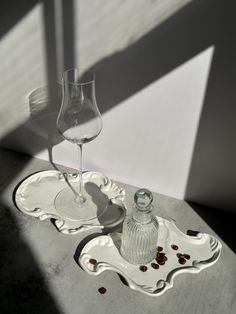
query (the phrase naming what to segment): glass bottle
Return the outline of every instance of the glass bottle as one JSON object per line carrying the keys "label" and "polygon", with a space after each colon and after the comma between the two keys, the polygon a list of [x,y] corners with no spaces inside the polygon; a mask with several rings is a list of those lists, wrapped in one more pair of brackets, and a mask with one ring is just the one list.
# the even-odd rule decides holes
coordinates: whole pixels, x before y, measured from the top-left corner
{"label": "glass bottle", "polygon": [[120,252],[123,258],[127,260],[130,263],[140,265],[144,265],[150,262],[154,259],[156,255],[156,251],[158,234],[158,222],[156,218],[152,213],[152,204],[153,198],[152,194],[149,190],[145,189],[139,189],[134,196],[134,201],[135,203],[134,210],[131,216],[127,216],[124,221],[123,226],[122,234],[121,247]]}

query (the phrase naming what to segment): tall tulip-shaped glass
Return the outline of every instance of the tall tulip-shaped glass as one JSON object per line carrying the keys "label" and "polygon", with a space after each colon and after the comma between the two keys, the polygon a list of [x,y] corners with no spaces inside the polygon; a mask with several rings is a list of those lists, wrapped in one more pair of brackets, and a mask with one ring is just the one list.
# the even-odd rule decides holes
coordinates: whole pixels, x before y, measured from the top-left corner
{"label": "tall tulip-shaped glass", "polygon": [[61,135],[67,140],[77,145],[79,150],[80,156],[79,179],[79,183],[76,189],[70,185],[60,192],[57,196],[55,201],[55,205],[58,211],[64,216],[67,216],[70,211],[69,217],[73,211],[75,216],[71,215],[77,220],[88,220],[94,218],[94,213],[90,212],[88,201],[83,188],[82,163],[82,148],[84,143],[87,143],[93,140],[98,136],[102,129],[102,122],[101,115],[97,106],[95,94],[95,75],[91,72],[83,72],[82,69],[69,69],[63,73],[62,82],[62,102],[60,111],[57,120],[57,127]]}

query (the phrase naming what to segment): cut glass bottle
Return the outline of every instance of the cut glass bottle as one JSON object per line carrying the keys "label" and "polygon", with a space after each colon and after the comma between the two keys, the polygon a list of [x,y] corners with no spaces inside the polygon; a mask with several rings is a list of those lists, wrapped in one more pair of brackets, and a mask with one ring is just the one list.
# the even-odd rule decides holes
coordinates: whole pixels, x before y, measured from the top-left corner
{"label": "cut glass bottle", "polygon": [[156,250],[158,234],[158,222],[156,218],[152,213],[152,204],[153,198],[152,194],[149,190],[145,189],[140,189],[135,193],[134,198],[135,205],[134,210],[131,216],[127,216],[124,221],[123,225],[121,247],[120,252],[123,258],[127,260],[128,262],[133,264],[142,265],[146,264],[150,262],[155,258],[156,254]]}

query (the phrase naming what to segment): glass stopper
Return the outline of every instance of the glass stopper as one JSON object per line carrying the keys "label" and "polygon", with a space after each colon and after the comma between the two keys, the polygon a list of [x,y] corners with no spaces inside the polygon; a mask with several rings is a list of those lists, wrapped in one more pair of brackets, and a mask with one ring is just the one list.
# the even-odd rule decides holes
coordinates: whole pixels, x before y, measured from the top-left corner
{"label": "glass stopper", "polygon": [[153,196],[151,192],[152,191],[150,191],[146,189],[140,189],[135,193],[134,198],[135,204],[141,209],[143,209],[148,208],[151,204],[153,200]]}

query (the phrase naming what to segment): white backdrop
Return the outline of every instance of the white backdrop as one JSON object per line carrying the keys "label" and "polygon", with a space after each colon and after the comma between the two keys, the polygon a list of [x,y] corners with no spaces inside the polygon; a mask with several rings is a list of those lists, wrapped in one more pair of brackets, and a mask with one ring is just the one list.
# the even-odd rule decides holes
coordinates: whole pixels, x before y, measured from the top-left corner
{"label": "white backdrop", "polygon": [[[230,8],[212,0],[206,1],[173,0],[167,1],[120,0],[106,1],[84,1],[74,0],[74,10],[66,13],[60,6],[61,1],[39,3],[13,24],[4,34],[0,32],[0,72],[1,76],[0,93],[0,146],[27,153],[48,160],[48,136],[57,137],[54,142],[53,153],[54,162],[78,168],[78,156],[76,148],[72,144],[61,141],[55,133],[54,120],[49,117],[52,111],[58,110],[60,99],[56,85],[63,69],[73,63],[70,57],[74,57],[73,64],[87,67],[98,66],[102,58],[111,79],[99,92],[99,102],[106,93],[106,101],[98,104],[102,109],[104,126],[101,134],[96,140],[84,146],[84,169],[102,171],[111,178],[181,199],[187,195],[191,200],[206,205],[223,209],[235,209],[236,199],[235,187],[236,183],[235,158],[235,124],[233,119],[236,115],[234,86],[235,72],[235,43],[228,34],[235,30]],[[136,69],[142,66],[142,61],[147,70],[144,79],[136,74]],[[113,70],[120,80],[113,82],[112,77]],[[136,47],[143,59],[136,59]],[[194,149],[199,133],[200,137],[196,152]],[[199,128],[199,121],[204,121],[203,128]],[[14,10],[11,14],[18,15],[18,10]],[[124,93],[119,89],[121,82]],[[219,24],[219,17],[225,23]],[[151,37],[144,37],[152,32]],[[150,44],[145,49],[145,43]],[[34,115],[37,121],[33,122]]]}

